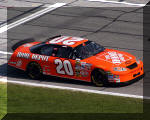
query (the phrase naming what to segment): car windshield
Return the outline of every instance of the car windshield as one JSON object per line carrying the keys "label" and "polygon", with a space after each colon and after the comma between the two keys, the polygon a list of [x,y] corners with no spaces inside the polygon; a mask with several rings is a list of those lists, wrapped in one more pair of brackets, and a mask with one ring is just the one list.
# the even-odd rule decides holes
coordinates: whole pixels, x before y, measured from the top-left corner
{"label": "car windshield", "polygon": [[77,47],[75,51],[76,52],[75,55],[76,53],[76,58],[84,59],[95,55],[105,50],[106,49],[102,46],[94,42],[90,41],[87,42]]}

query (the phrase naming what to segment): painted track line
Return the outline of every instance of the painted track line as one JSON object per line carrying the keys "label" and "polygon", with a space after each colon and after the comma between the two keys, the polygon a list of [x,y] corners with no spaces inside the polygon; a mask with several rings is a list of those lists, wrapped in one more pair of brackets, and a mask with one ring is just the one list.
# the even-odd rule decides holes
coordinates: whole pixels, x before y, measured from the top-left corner
{"label": "painted track line", "polygon": [[123,1],[123,2],[114,1],[106,0],[87,0],[85,1],[95,2],[99,2],[108,3],[121,4],[133,6],[141,6],[141,7],[146,5],[147,4],[142,4],[138,3],[140,4],[136,3],[131,3]]}
{"label": "painted track line", "polygon": [[17,84],[31,86],[38,87],[51,88],[55,89],[68,90],[81,92],[92,93],[99,94],[108,95],[117,96],[124,97],[133,98],[144,99],[142,98],[146,99],[150,99],[150,97],[145,97],[137,95],[125,94],[120,93],[108,92],[95,90],[85,89],[78,88],[68,87],[61,86],[51,85],[43,84],[39,83],[35,83],[25,82],[19,81],[7,80],[6,78],[2,78],[1,77],[0,82],[5,82]]}
{"label": "painted track line", "polygon": [[10,55],[9,54],[11,55],[13,53],[8,52],[0,51],[0,54]]}
{"label": "painted track line", "polygon": [[65,5],[67,4],[65,3],[58,3],[51,5],[46,8],[41,10],[26,17],[16,21],[10,24],[4,26],[0,28],[0,33],[2,33],[10,29],[22,24],[29,21],[34,19],[47,13],[56,9]]}
{"label": "painted track line", "polygon": [[4,21],[1,23],[0,24],[1,27],[7,25],[8,22],[17,18],[24,15],[37,9],[41,7],[44,7],[44,5],[40,5],[36,7],[35,7],[24,12],[16,16],[6,20],[7,21]]}

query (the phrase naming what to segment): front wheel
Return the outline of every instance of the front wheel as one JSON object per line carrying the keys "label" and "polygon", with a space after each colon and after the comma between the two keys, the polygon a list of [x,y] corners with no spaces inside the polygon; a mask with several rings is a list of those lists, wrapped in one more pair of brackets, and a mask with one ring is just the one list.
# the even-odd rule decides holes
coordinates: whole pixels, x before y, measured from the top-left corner
{"label": "front wheel", "polygon": [[40,79],[42,76],[43,75],[42,72],[41,66],[37,63],[35,62],[33,62],[29,64],[27,68],[27,72],[28,76],[32,79]]}
{"label": "front wheel", "polygon": [[104,71],[100,69],[97,69],[93,71],[91,75],[91,80],[93,84],[99,87],[107,85],[108,81],[107,83],[108,79],[107,81],[107,76],[105,72]]}

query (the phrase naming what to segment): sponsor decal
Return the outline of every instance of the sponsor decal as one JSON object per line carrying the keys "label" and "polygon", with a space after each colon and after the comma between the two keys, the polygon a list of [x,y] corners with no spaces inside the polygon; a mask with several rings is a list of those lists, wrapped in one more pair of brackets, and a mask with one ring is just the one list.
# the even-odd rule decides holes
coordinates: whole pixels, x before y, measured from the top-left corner
{"label": "sponsor decal", "polygon": [[117,64],[122,64],[120,63],[125,61],[125,60],[122,54],[118,54],[115,52],[108,52],[109,56],[112,61],[112,63]]}
{"label": "sponsor decal", "polygon": [[34,60],[37,60],[48,61],[49,57],[50,56],[46,56],[33,54],[31,58]]}
{"label": "sponsor decal", "polygon": [[75,70],[75,74],[77,77],[81,77],[80,70]]}
{"label": "sponsor decal", "polygon": [[17,63],[15,62],[9,61],[11,62],[8,63],[15,64]]}
{"label": "sponsor decal", "polygon": [[77,60],[76,59],[75,66],[75,74],[77,77],[81,77],[80,71],[81,69],[80,62],[81,64],[80,60],[81,59]]}
{"label": "sponsor decal", "polygon": [[46,65],[43,65],[43,74],[48,75],[50,74],[50,67]]}
{"label": "sponsor decal", "polygon": [[81,62],[81,70],[85,70],[89,71],[91,68],[92,64],[87,63],[83,62]]}
{"label": "sponsor decal", "polygon": [[27,53],[18,52],[17,55],[17,57],[22,58],[29,59],[30,55],[31,54]]}
{"label": "sponsor decal", "polygon": [[79,72],[81,73],[81,76],[86,77],[90,74],[88,72],[83,70],[84,71]]}
{"label": "sponsor decal", "polygon": [[105,58],[108,59],[106,60],[111,59],[109,55],[106,55]]}
{"label": "sponsor decal", "polygon": [[75,67],[75,75],[79,77],[87,77],[89,74],[92,64],[89,64],[85,62],[80,62],[80,60],[76,60]]}
{"label": "sponsor decal", "polygon": [[20,67],[22,64],[22,60],[18,60],[16,64],[17,67]]}
{"label": "sponsor decal", "polygon": [[108,81],[111,82],[120,82],[120,78],[119,75],[115,75],[110,72],[107,72],[108,76]]}
{"label": "sponsor decal", "polygon": [[114,64],[120,64],[133,58],[130,58],[132,57],[119,53],[118,53],[114,51],[109,51],[109,52],[96,56],[96,59],[99,59],[110,62]]}
{"label": "sponsor decal", "polygon": [[49,57],[49,56],[40,55],[34,54],[32,54],[32,57],[31,54],[27,53],[18,52],[17,55],[17,57],[22,58],[29,59],[30,57],[31,56],[31,59],[36,60],[48,61]]}

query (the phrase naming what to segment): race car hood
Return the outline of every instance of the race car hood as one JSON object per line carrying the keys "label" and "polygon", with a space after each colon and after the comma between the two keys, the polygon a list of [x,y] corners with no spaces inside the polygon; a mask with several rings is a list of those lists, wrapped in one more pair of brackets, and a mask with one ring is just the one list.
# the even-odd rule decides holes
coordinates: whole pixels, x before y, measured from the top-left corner
{"label": "race car hood", "polygon": [[105,70],[109,70],[113,68],[114,67],[125,67],[135,62],[136,60],[136,58],[132,55],[128,53],[121,51],[110,49],[105,49],[104,51],[97,54],[96,55],[89,58],[88,59],[89,62],[96,66]]}

